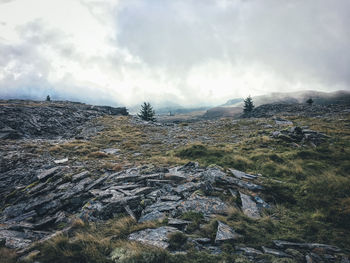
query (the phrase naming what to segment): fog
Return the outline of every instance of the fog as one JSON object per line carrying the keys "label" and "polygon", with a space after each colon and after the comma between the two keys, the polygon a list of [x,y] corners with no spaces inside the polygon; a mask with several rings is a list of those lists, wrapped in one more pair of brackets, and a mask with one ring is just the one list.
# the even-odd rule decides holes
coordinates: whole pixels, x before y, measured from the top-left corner
{"label": "fog", "polygon": [[330,91],[349,90],[350,40],[350,0],[322,0],[301,1],[259,0],[121,0],[0,0],[0,98],[16,98],[45,99],[49,93],[52,99],[74,100],[97,104],[134,106],[146,100],[158,106],[178,105],[187,106],[219,105],[232,98],[261,95],[273,92],[285,92],[309,90]]}

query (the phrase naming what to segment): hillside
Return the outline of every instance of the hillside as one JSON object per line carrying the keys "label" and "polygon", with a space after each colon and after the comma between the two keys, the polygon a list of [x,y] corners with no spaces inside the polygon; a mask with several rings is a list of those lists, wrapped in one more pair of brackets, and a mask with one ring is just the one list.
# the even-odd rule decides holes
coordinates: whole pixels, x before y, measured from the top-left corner
{"label": "hillside", "polygon": [[350,250],[350,179],[348,174],[350,159],[350,110],[349,106],[321,107],[305,108],[295,105],[278,110],[276,105],[260,108],[254,118],[236,119],[230,117],[218,119],[197,119],[193,121],[164,119],[160,122],[145,122],[127,114],[126,110],[65,103],[52,104],[23,101],[1,101],[0,114],[3,135],[0,139],[0,262],[113,262],[348,262]]}
{"label": "hillside", "polygon": [[[309,90],[304,91],[292,92],[277,92],[265,95],[252,97],[255,105],[258,106],[265,104],[284,104],[305,103],[307,99],[311,98],[314,100],[314,104],[324,105],[337,104],[341,104],[350,105],[350,91],[341,90],[334,92],[324,92]],[[230,100],[223,105],[227,106],[243,106],[243,102],[238,99]]]}

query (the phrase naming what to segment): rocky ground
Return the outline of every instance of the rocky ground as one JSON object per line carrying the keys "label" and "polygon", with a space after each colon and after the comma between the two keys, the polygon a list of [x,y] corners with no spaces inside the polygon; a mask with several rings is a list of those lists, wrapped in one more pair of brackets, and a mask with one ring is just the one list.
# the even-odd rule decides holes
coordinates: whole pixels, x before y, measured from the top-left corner
{"label": "rocky ground", "polygon": [[348,103],[343,105],[339,104],[321,105],[315,104],[317,105],[309,105],[304,103],[302,104],[268,104],[262,105],[254,109],[252,113],[248,114],[247,117],[254,117],[258,118],[265,117],[271,117],[277,114],[283,114],[287,116],[293,116],[298,115],[312,117],[318,116],[322,117],[331,116],[337,113],[345,112],[349,112],[349,101]]}
{"label": "rocky ground", "polygon": [[254,118],[239,120],[227,119],[195,121],[148,123],[131,116],[119,116],[125,114],[126,110],[103,107],[94,107],[84,104],[16,102],[3,101],[0,110],[2,130],[0,161],[0,206],[0,251],[3,255],[0,262],[24,261],[29,262],[341,262],[349,262],[349,179],[347,174],[349,166],[349,153],[350,119],[347,109],[321,112],[314,118],[300,117],[300,112],[273,115],[267,118]]}
{"label": "rocky ground", "polygon": [[81,103],[76,103],[60,101],[50,102],[27,101],[15,100],[0,100],[0,139],[37,138],[43,138],[47,139],[56,138],[61,138],[82,137],[86,136],[94,130],[99,129],[99,127],[90,126],[86,126],[85,123],[94,118],[106,115],[128,115],[126,108],[114,108],[106,106],[94,106]]}

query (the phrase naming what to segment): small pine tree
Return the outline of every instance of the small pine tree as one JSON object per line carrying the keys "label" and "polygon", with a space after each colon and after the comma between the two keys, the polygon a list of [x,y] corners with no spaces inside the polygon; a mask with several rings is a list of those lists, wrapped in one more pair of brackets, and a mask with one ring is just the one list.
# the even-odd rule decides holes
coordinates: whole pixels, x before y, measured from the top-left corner
{"label": "small pine tree", "polygon": [[254,106],[251,96],[248,96],[244,101],[244,111],[245,115],[246,113],[250,113],[254,108]]}
{"label": "small pine tree", "polygon": [[305,102],[311,106],[312,105],[314,101],[313,102],[312,98],[310,98]]}
{"label": "small pine tree", "polygon": [[47,95],[46,100],[47,101],[51,101],[51,99],[49,95]]}
{"label": "small pine tree", "polygon": [[154,121],[156,120],[154,116],[155,114],[155,112],[149,102],[146,103],[145,101],[142,106],[141,104],[141,109],[139,114],[138,115],[140,118],[146,121]]}

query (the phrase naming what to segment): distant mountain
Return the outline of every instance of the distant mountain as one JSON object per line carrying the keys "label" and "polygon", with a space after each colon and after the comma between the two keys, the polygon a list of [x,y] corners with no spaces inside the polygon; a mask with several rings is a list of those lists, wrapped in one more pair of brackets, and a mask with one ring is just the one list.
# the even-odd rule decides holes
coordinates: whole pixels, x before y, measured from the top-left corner
{"label": "distant mountain", "polygon": [[[328,105],[335,104],[350,105],[350,91],[341,90],[334,92],[324,92],[309,90],[304,91],[293,92],[283,93],[271,93],[266,95],[256,96],[252,97],[255,107],[266,104],[285,104],[306,103],[306,99],[313,98],[314,104],[321,105]],[[207,110],[207,111],[202,117],[206,118],[235,117],[242,112],[243,104],[244,104],[243,99],[236,98],[229,100],[224,104]]]}
{"label": "distant mountain", "polygon": [[219,105],[222,106],[231,106],[241,102],[243,102],[243,98],[234,98],[236,99],[232,99],[228,100],[225,104]]}
{"label": "distant mountain", "polygon": [[191,108],[190,106],[189,108],[178,106],[176,107],[166,107],[155,109],[156,110],[156,114],[163,115],[176,114],[174,115],[181,114],[185,114],[193,112],[204,111],[209,109],[211,107],[206,106],[200,107],[195,107]]}
{"label": "distant mountain", "polygon": [[208,110],[207,111],[203,116],[203,118],[210,119],[220,118],[231,117],[237,117],[242,114],[242,107],[215,107]]}
{"label": "distant mountain", "polygon": [[[255,106],[259,106],[265,104],[286,104],[301,103],[305,103],[307,99],[312,98],[315,104],[325,105],[334,104],[350,104],[350,91],[341,90],[334,92],[324,92],[309,90],[304,91],[292,92],[284,93],[276,92],[265,95],[257,96],[252,97]],[[239,101],[237,99],[233,99],[220,106],[224,106],[243,107],[243,100]],[[233,102],[238,101],[235,103]]]}
{"label": "distant mountain", "polygon": [[273,93],[265,95],[253,97],[253,100],[256,106],[264,104],[273,104],[277,103],[282,104],[305,103],[307,99],[312,98],[315,104],[327,105],[332,104],[350,104],[350,91],[346,91],[342,90],[334,92],[324,92],[309,90],[305,91],[302,91],[286,93]]}

